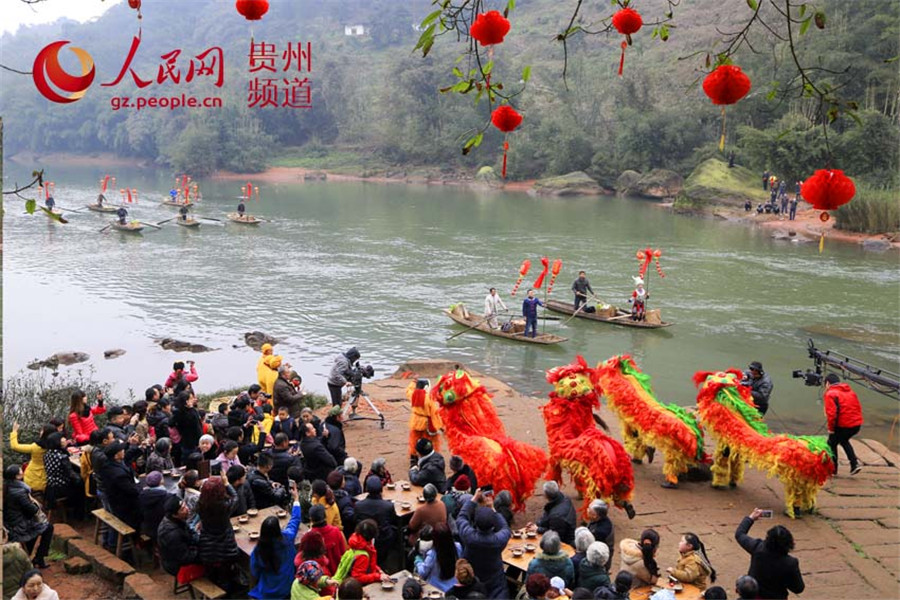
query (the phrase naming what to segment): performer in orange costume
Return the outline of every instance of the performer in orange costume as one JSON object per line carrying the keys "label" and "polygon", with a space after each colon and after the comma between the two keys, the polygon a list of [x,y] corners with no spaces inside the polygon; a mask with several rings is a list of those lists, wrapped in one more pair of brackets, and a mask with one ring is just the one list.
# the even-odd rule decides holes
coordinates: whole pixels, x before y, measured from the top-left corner
{"label": "performer in orange costume", "polygon": [[411,462],[419,460],[415,449],[417,441],[423,437],[431,441],[435,452],[440,452],[440,439],[439,434],[443,427],[443,423],[438,412],[438,405],[433,399],[429,398],[427,393],[428,379],[419,379],[415,382],[411,382],[406,391],[407,397],[411,403],[411,412],[409,422],[409,436],[408,451]]}

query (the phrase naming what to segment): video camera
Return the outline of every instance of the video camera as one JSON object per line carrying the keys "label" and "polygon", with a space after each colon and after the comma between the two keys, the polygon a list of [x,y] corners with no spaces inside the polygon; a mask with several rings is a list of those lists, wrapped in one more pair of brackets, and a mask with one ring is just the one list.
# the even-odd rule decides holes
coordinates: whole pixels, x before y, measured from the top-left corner
{"label": "video camera", "polygon": [[819,369],[814,370],[810,369],[804,370],[797,369],[792,371],[792,378],[802,378],[806,386],[814,387],[822,385],[823,377]]}
{"label": "video camera", "polygon": [[373,378],[375,371],[371,364],[363,366],[357,361],[352,365],[348,381],[353,384],[354,390],[354,396],[358,396],[362,394],[362,382],[363,378]]}

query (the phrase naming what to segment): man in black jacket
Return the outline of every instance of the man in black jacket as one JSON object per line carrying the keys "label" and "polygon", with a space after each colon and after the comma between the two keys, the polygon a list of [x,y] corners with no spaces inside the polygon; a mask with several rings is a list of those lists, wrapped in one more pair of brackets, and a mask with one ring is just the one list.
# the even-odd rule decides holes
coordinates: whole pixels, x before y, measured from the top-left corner
{"label": "man in black jacket", "polygon": [[472,495],[478,489],[477,480],[474,472],[470,466],[466,464],[460,456],[452,455],[450,459],[449,464],[452,474],[448,480],[445,488],[442,492],[448,493],[452,490],[457,479],[462,475],[466,475],[470,483],[470,487],[467,491]]}
{"label": "man in black jacket", "polygon": [[165,504],[169,494],[165,487],[161,485],[163,481],[163,474],[158,471],[152,471],[146,475],[145,481],[148,486],[140,491],[139,503],[142,516],[141,533],[148,536],[155,541],[160,523],[165,515]]}
{"label": "man in black jacket", "polygon": [[46,568],[45,558],[49,550],[53,535],[53,525],[38,517],[40,510],[40,506],[32,496],[30,487],[23,482],[23,470],[17,465],[8,465],[3,472],[3,524],[9,533],[9,541],[21,543],[29,555],[40,537],[40,542],[33,561],[34,566],[40,568]]}
{"label": "man in black jacket", "polygon": [[160,524],[157,533],[157,537],[162,566],[168,574],[176,576],[181,567],[191,564],[196,564],[200,562],[198,546],[199,540],[187,525],[186,520],[190,513],[186,504],[176,496],[172,495],[167,498],[164,508],[166,515]]}
{"label": "man in black jacket", "polygon": [[269,478],[268,473],[272,470],[273,460],[270,454],[264,453],[259,455],[257,468],[250,471],[247,479],[254,496],[254,500],[257,508],[261,509],[276,505],[283,505],[289,496],[286,488],[280,485],[276,486]]}
{"label": "man in black jacket", "polygon": [[340,407],[332,407],[329,412],[324,422],[323,428],[327,433],[323,440],[326,448],[333,456],[338,465],[342,464],[347,457],[346,446],[346,441],[344,436],[342,420],[342,412]]}
{"label": "man in black jacket", "polygon": [[788,599],[788,590],[799,595],[805,588],[797,558],[790,556],[789,552],[795,547],[792,535],[788,529],[779,525],[770,528],[767,532],[765,540],[750,537],[748,533],[753,524],[762,514],[762,510],[757,508],[749,516],[744,518],[736,529],[735,538],[742,548],[752,556],[748,574],[757,581],[759,588],[759,597],[769,599]]}
{"label": "man in black jacket", "polygon": [[231,512],[231,516],[237,516],[246,514],[248,509],[256,508],[255,499],[251,487],[247,481],[245,468],[240,465],[233,465],[227,469],[226,475],[229,486],[235,491],[236,500]]}
{"label": "man in black jacket", "polygon": [[325,481],[329,473],[337,467],[337,463],[332,455],[328,451],[316,435],[315,427],[310,423],[305,423],[304,436],[300,445],[300,449],[303,456],[304,470],[304,478],[310,481],[321,480]]}
{"label": "man in black jacket", "polygon": [[576,526],[576,516],[573,504],[569,498],[561,492],[557,483],[552,480],[544,483],[543,488],[544,495],[548,500],[542,516],[536,525],[531,524],[530,528],[535,529],[540,535],[549,530],[553,530],[559,535],[562,542],[574,546],[574,533]]}
{"label": "man in black jacket", "polygon": [[419,457],[418,461],[409,469],[409,479],[413,484],[421,486],[431,483],[439,490],[445,490],[447,482],[445,472],[445,463],[442,455],[434,451],[432,442],[426,438],[420,438],[416,443],[416,451]]}
{"label": "man in black jacket", "polygon": [[100,476],[113,514],[120,519],[135,529],[140,529],[142,518],[140,512],[139,501],[140,491],[135,483],[133,471],[124,461],[126,445],[117,441],[109,445],[105,451],[107,459],[100,472]]}
{"label": "man in black jacket", "polygon": [[354,509],[356,522],[359,523],[367,519],[373,519],[378,525],[378,534],[375,541],[379,564],[382,564],[392,548],[398,545],[399,533],[396,514],[393,503],[382,498],[382,487],[381,480],[376,476],[370,476],[365,483],[367,497],[356,502]]}
{"label": "man in black jacket", "polygon": [[271,456],[273,463],[272,469],[268,476],[271,480],[281,484],[284,488],[288,487],[288,477],[287,472],[290,467],[295,466],[302,467],[304,462],[302,458],[296,455],[296,450],[291,447],[287,436],[283,433],[277,433],[273,439],[273,448],[263,453]]}

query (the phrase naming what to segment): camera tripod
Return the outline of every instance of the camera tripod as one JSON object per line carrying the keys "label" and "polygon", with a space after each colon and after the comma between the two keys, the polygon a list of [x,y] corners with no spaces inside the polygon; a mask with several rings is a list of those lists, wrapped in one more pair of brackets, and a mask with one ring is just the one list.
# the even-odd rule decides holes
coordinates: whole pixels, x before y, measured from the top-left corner
{"label": "camera tripod", "polygon": [[[355,386],[346,403],[343,409],[342,414],[344,420],[372,420],[380,422],[380,428],[384,430],[385,424],[385,419],[383,413],[374,405],[369,396],[364,393],[361,385]],[[357,408],[360,398],[364,399],[376,416],[362,416],[357,414]],[[348,416],[348,410],[350,410],[350,414]]]}

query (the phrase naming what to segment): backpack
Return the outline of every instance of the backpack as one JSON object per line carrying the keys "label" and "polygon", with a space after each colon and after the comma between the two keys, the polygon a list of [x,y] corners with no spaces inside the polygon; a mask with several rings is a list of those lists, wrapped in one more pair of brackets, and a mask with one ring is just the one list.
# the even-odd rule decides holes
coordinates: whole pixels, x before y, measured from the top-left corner
{"label": "backpack", "polygon": [[367,554],[365,550],[347,549],[342,557],[332,578],[340,583],[349,575],[356,558],[362,555]]}

